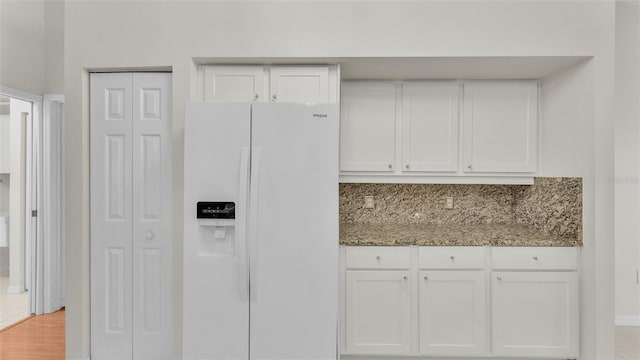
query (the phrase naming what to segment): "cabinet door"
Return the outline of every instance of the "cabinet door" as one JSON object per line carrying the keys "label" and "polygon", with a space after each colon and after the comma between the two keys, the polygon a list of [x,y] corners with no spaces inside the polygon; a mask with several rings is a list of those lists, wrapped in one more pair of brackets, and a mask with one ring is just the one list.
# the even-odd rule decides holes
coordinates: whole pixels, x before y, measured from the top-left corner
{"label": "cabinet door", "polygon": [[537,83],[533,81],[497,81],[493,82],[468,82],[464,84],[464,111],[463,115],[464,151],[463,171],[468,172],[535,172],[537,161]]}
{"label": "cabinet door", "polygon": [[458,142],[459,84],[455,82],[411,82],[403,84],[402,93],[402,168],[403,172],[424,171],[455,172],[458,167]]}
{"label": "cabinet door", "polygon": [[391,172],[394,168],[396,129],[395,131],[396,115],[396,85],[391,82],[350,82],[342,84],[341,101],[340,148],[340,171],[362,171]]}
{"label": "cabinet door", "polygon": [[329,103],[329,70],[327,66],[275,66],[270,69],[270,87],[271,101],[276,102],[305,103]]}
{"label": "cabinet door", "polygon": [[408,271],[347,271],[346,278],[346,343],[347,353],[358,354],[390,354],[405,355],[411,352],[411,278]]}
{"label": "cabinet door", "polygon": [[10,173],[10,141],[9,114],[0,114],[0,174],[6,173]]}
{"label": "cabinet door", "polygon": [[578,343],[579,335],[578,318],[579,314],[577,272],[492,272],[492,326],[493,354],[498,356],[576,358],[578,354]]}
{"label": "cabinet door", "polygon": [[204,87],[205,101],[236,102],[261,101],[267,101],[265,90],[265,76],[263,66],[206,66],[204,70]]}
{"label": "cabinet door", "polygon": [[420,353],[426,355],[483,355],[486,351],[487,340],[485,271],[421,271],[419,281],[419,305]]}

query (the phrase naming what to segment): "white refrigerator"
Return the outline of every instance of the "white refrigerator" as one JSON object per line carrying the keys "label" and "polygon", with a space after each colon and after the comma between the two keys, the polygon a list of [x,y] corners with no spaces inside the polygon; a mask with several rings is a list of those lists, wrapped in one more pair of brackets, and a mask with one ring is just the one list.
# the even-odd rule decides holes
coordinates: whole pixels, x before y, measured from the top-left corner
{"label": "white refrigerator", "polygon": [[184,158],[184,214],[183,359],[231,360],[238,359],[265,360],[320,360],[337,359],[338,282],[338,108],[336,104],[313,105],[258,103],[189,103],[186,108]]}

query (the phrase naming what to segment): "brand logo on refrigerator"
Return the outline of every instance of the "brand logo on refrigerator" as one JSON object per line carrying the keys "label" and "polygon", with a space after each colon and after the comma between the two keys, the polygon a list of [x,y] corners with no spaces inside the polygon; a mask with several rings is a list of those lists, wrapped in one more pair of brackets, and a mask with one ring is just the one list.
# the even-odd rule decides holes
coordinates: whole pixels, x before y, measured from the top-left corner
{"label": "brand logo on refrigerator", "polygon": [[327,114],[318,114],[314,113],[312,116],[315,118],[326,118],[327,116]]}

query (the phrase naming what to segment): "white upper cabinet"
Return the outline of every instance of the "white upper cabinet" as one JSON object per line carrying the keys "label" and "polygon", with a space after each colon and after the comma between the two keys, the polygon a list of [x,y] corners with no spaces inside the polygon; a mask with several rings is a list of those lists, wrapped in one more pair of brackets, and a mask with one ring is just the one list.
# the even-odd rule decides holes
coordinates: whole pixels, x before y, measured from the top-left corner
{"label": "white upper cabinet", "polygon": [[10,173],[10,139],[9,130],[10,132],[9,123],[9,114],[0,114],[0,174],[6,173]]}
{"label": "white upper cabinet", "polygon": [[204,101],[234,102],[261,101],[266,101],[265,80],[265,72],[263,66],[207,66],[204,70]]}
{"label": "white upper cabinet", "polygon": [[538,87],[536,81],[496,81],[347,81],[342,83],[341,144],[341,182],[404,182],[519,183],[531,183],[537,168]]}
{"label": "white upper cabinet", "polygon": [[464,157],[463,172],[473,172],[532,173],[536,171],[537,159],[537,113],[538,101],[536,81],[473,81],[464,83],[464,108],[463,113]]}
{"label": "white upper cabinet", "polygon": [[458,114],[460,85],[456,82],[407,82],[402,85],[402,172],[455,172],[458,168]]}
{"label": "white upper cabinet", "polygon": [[270,71],[270,84],[271,102],[310,103],[329,103],[329,69],[325,66],[273,66]]}
{"label": "white upper cabinet", "polygon": [[361,171],[390,172],[394,171],[395,155],[396,121],[396,102],[397,86],[391,82],[351,82],[343,84],[341,92],[340,152],[340,171]]}
{"label": "white upper cabinet", "polygon": [[201,89],[202,94],[196,95],[196,99],[211,102],[246,102],[251,101],[262,102],[317,103],[333,103],[338,102],[338,91],[339,85],[337,65],[290,66],[234,65],[202,65],[200,70],[202,85]]}

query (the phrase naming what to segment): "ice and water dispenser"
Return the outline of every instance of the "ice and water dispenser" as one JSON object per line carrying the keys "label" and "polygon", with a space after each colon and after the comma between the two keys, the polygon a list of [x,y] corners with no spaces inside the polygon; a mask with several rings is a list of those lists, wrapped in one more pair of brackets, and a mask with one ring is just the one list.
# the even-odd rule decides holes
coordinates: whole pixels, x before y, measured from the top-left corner
{"label": "ice and water dispenser", "polygon": [[199,228],[199,234],[201,245],[201,253],[212,255],[222,255],[235,256],[235,241],[236,223],[235,202],[197,202],[197,217]]}

